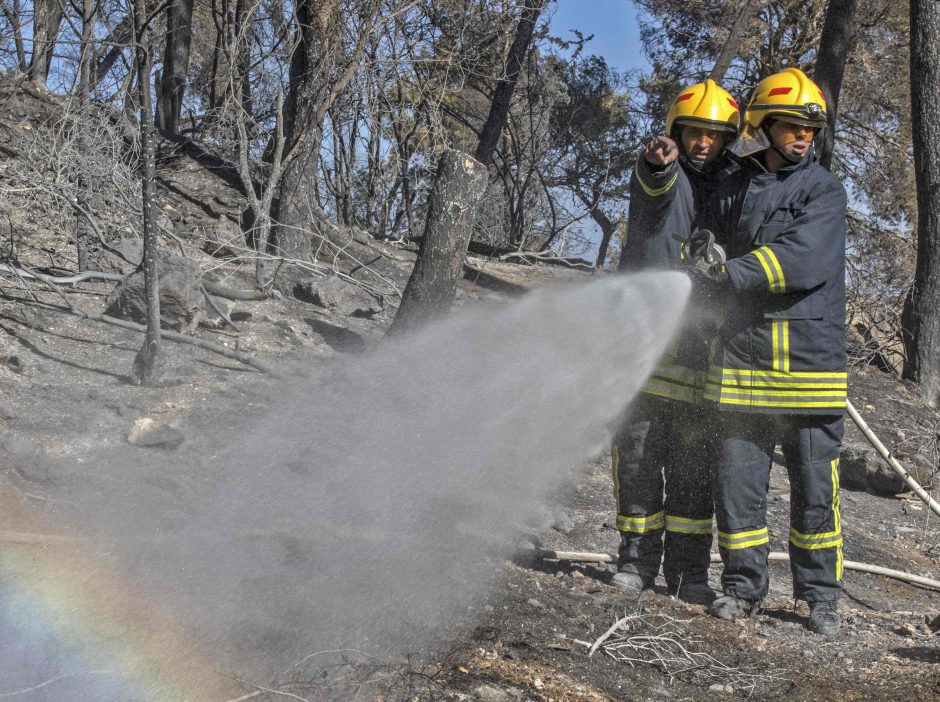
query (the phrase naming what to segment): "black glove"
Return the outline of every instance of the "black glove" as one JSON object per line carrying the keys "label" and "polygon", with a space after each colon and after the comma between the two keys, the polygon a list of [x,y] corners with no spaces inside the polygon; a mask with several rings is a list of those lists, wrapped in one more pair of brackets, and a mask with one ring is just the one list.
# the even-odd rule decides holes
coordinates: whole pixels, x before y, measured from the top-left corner
{"label": "black glove", "polygon": [[716,296],[726,286],[730,279],[724,264],[710,263],[703,255],[692,259],[683,268],[692,281],[693,295],[708,298]]}

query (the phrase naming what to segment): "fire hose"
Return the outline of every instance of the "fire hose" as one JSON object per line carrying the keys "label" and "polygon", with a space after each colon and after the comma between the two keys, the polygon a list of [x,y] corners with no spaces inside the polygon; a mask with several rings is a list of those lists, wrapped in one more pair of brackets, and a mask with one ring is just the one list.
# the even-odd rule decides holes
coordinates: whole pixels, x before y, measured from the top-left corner
{"label": "fire hose", "polygon": [[[843,560],[843,567],[847,570],[876,574],[928,588],[940,591],[940,581],[897,570],[850,560]],[[597,563],[617,563],[617,557],[610,554],[602,553],[557,551],[546,549],[534,549],[534,555],[543,560],[552,560],[570,562]],[[774,551],[769,554],[769,561],[790,561],[787,553]],[[721,562],[720,553],[711,553],[711,562]]]}

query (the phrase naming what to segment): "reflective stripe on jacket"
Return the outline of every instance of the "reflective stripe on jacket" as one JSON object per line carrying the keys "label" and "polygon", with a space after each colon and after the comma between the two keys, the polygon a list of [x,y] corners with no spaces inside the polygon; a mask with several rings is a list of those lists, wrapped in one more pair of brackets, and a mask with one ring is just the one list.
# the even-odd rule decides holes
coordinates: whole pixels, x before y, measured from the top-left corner
{"label": "reflective stripe on jacket", "polygon": [[812,160],[812,151],[798,164],[770,173],[753,157],[722,172],[717,189],[717,209],[709,215],[718,218],[713,225],[728,254],[727,270],[733,292],[729,295],[719,339],[708,371],[705,398],[716,402],[724,409],[763,413],[842,414],[846,406],[845,289],[846,194],[841,182]]}

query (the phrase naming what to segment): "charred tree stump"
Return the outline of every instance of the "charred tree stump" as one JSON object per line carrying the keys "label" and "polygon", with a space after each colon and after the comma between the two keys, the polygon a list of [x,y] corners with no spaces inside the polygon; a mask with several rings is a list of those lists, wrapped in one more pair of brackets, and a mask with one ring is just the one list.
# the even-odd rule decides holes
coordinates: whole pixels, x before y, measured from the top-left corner
{"label": "charred tree stump", "polygon": [[444,315],[449,311],[455,296],[456,288],[471,235],[474,216],[487,185],[487,170],[484,165],[467,154],[454,150],[448,150],[442,155],[429,199],[427,219],[417,262],[402,296],[402,301],[389,333],[396,334],[415,328]]}

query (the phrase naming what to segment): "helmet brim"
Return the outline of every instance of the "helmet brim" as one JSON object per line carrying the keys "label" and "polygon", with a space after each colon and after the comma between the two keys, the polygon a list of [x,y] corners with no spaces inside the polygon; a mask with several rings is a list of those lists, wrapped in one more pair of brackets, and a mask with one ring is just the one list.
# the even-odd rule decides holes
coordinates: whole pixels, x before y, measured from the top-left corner
{"label": "helmet brim", "polygon": [[680,117],[675,119],[674,123],[674,127],[691,126],[695,126],[729,133],[735,136],[739,131],[738,127],[727,122],[718,122],[696,117]]}
{"label": "helmet brim", "polygon": [[826,118],[818,119],[812,119],[804,117],[788,112],[770,112],[764,116],[764,121],[770,120],[786,122],[807,127],[818,129],[824,128],[827,124]]}

